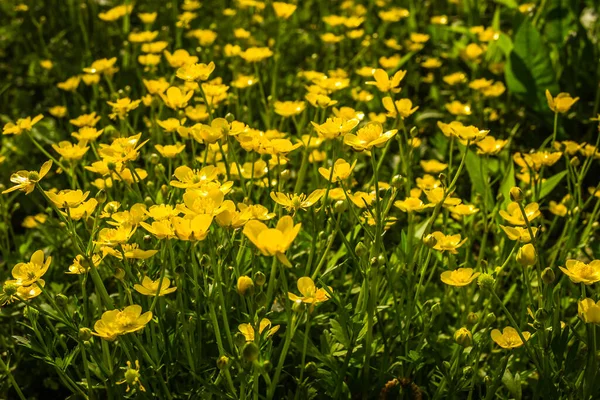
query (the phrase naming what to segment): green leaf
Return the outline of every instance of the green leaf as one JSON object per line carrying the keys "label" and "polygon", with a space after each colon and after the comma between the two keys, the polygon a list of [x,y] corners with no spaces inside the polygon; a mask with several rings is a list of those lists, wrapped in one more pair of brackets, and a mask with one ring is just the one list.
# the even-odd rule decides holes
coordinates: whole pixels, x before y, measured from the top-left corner
{"label": "green leaf", "polygon": [[548,12],[545,17],[544,36],[548,41],[559,44],[563,44],[570,32],[577,30],[577,19],[572,10],[569,0],[550,0],[547,5]]}
{"label": "green leaf", "polygon": [[472,184],[475,191],[482,196],[486,205],[491,206],[493,202],[493,198],[488,180],[488,176],[486,172],[486,168],[483,168],[482,162],[486,162],[478,156],[473,150],[465,149],[461,146],[461,152],[468,151],[465,160],[465,165]]}
{"label": "green leaf", "polygon": [[502,382],[506,387],[511,394],[516,400],[520,400],[522,397],[522,391],[521,386],[520,377],[518,373],[514,376],[512,374],[508,369],[506,369],[502,378]]}
{"label": "green leaf", "polygon": [[510,91],[537,111],[549,113],[544,93],[547,89],[554,94],[560,90],[558,85],[548,49],[537,29],[533,26],[529,20],[523,20],[514,38],[514,47],[509,56],[505,70],[507,86]]}
{"label": "green leaf", "polygon": [[568,171],[563,171],[549,178],[544,182],[542,184],[538,201],[542,199],[546,196],[553,191],[553,190],[561,181],[566,175]]}
{"label": "green leaf", "polygon": [[499,194],[503,194],[503,200],[501,208],[505,209],[510,202],[510,192],[509,194],[511,188],[516,186],[516,181],[514,175],[514,166],[512,162],[510,162],[507,171],[504,172],[504,177],[500,186],[499,190]]}
{"label": "green leaf", "polygon": [[332,319],[331,321],[330,319],[331,328],[331,332],[334,338],[346,348],[350,348],[350,340],[346,333],[346,331],[342,326],[337,320]]}
{"label": "green leaf", "polygon": [[505,6],[509,8],[514,9],[518,7],[518,2],[517,4],[516,0],[493,0],[497,3]]}

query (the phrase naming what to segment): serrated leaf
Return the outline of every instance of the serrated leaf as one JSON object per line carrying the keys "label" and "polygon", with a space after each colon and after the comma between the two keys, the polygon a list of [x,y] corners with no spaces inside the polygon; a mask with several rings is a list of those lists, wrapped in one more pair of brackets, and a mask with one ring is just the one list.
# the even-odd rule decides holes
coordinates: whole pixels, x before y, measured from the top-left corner
{"label": "serrated leaf", "polygon": [[346,348],[350,347],[350,340],[346,332],[346,329],[336,320],[332,319],[330,322],[331,326],[330,330],[334,338]]}

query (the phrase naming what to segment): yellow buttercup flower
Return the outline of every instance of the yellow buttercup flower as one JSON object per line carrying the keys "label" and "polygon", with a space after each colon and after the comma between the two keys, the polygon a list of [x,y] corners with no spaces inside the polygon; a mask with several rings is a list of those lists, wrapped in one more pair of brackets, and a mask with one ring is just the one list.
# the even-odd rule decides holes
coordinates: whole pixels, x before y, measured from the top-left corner
{"label": "yellow buttercup flower", "polygon": [[94,126],[100,121],[101,117],[96,115],[96,112],[93,112],[89,114],[83,114],[78,117],[74,119],[69,120],[70,123],[80,128],[86,126],[92,127]]}
{"label": "yellow buttercup flower", "polygon": [[7,123],[3,128],[3,135],[19,135],[24,131],[28,132],[31,131],[32,127],[43,118],[42,113],[32,118],[30,117],[19,119],[14,123]]}
{"label": "yellow buttercup flower", "polygon": [[18,286],[30,286],[37,282],[47,271],[51,263],[52,257],[45,258],[43,250],[38,250],[32,254],[29,262],[25,263],[19,263],[14,266],[11,273],[14,280],[7,281],[7,283],[11,283]]}
{"label": "yellow buttercup flower", "polygon": [[74,144],[68,141],[62,141],[57,144],[59,145],[53,144],[52,146],[55,151],[62,156],[65,160],[72,161],[80,160],[86,154],[90,147],[84,146],[80,143]]}
{"label": "yellow buttercup flower", "polygon": [[157,12],[152,12],[148,13],[137,13],[137,15],[144,24],[151,24],[155,21],[158,14]]}
{"label": "yellow buttercup flower", "polygon": [[433,207],[433,204],[426,204],[418,198],[412,197],[408,197],[403,200],[399,200],[395,201],[393,205],[401,210],[401,211],[406,212],[422,211],[429,208]]}
{"label": "yellow buttercup flower", "polygon": [[466,116],[471,115],[472,112],[469,104],[465,104],[455,100],[449,103],[445,104],[445,109],[453,115],[457,115]]}
{"label": "yellow buttercup flower", "polygon": [[[510,349],[519,347],[523,345],[523,341],[519,335],[518,331],[512,327],[505,327],[501,333],[498,329],[492,330],[491,335],[492,340],[501,347],[506,349]],[[523,331],[522,334],[525,341],[528,341],[531,335],[528,331]]]}
{"label": "yellow buttercup flower", "polygon": [[198,62],[198,57],[190,55],[188,51],[184,49],[178,49],[171,53],[165,49],[164,53],[165,57],[171,67],[175,68],[179,68],[189,64],[193,64]]}
{"label": "yellow buttercup flower", "polygon": [[373,75],[374,81],[369,81],[365,83],[368,85],[373,85],[377,87],[380,91],[385,93],[390,92],[395,93],[399,93],[401,89],[400,84],[402,80],[406,75],[406,71],[401,70],[396,72],[391,79],[389,77],[386,71],[382,69],[376,69]]}
{"label": "yellow buttercup flower", "polygon": [[[259,334],[262,334],[265,329],[271,328],[267,332],[265,339],[267,339],[275,334],[279,330],[280,326],[278,325],[271,327],[272,324],[270,320],[264,317],[259,324]],[[244,336],[247,342],[253,342],[255,339],[255,330],[251,324],[245,323],[247,324],[242,324],[238,325],[238,329]]]}
{"label": "yellow buttercup flower", "polygon": [[391,130],[384,133],[383,130],[383,126],[377,122],[369,122],[357,131],[356,135],[351,134],[349,133],[344,136],[344,143],[350,146],[356,151],[370,150],[374,146],[381,147],[391,139],[397,132],[397,130]]}
{"label": "yellow buttercup flower", "polygon": [[177,87],[169,87],[165,94],[159,93],[165,104],[170,108],[176,110],[180,108],[185,108],[193,95],[193,91],[183,91]]}
{"label": "yellow buttercup flower", "polygon": [[465,74],[461,72],[457,72],[449,75],[444,76],[443,79],[444,82],[451,86],[466,82],[467,78]]}
{"label": "yellow buttercup flower", "polygon": [[278,2],[273,2],[272,4],[275,14],[278,18],[285,19],[289,19],[289,18],[295,11],[297,7],[296,5],[283,2],[280,2],[276,1]]}
{"label": "yellow buttercup flower", "polygon": [[402,99],[394,101],[389,96],[382,99],[382,103],[387,112],[387,116],[394,118],[398,115],[403,119],[407,118],[415,112],[419,107],[413,107],[412,101],[409,99]]}
{"label": "yellow buttercup flower", "polygon": [[345,135],[352,131],[360,122],[360,120],[355,118],[351,119],[347,119],[338,117],[328,118],[324,124],[318,124],[312,121],[311,123],[319,135],[321,137],[325,139],[334,139],[342,135]]}
{"label": "yellow buttercup flower", "polygon": [[93,335],[98,336],[106,340],[113,341],[119,336],[129,333],[135,332],[144,328],[148,322],[152,319],[152,312],[150,311],[142,314],[142,307],[138,305],[131,305],[122,310],[112,310],[104,312],[100,320],[96,321],[94,328],[95,332],[92,332]]}
{"label": "yellow buttercup flower", "polygon": [[295,194],[287,194],[279,192],[271,192],[270,196],[272,200],[286,208],[289,211],[297,212],[300,209],[306,210],[317,202],[322,198],[325,193],[326,189],[317,189],[307,196],[304,194],[297,195]]}
{"label": "yellow buttercup flower", "polygon": [[144,222],[140,222],[140,226],[141,226],[154,236],[159,239],[171,239],[177,236],[176,235],[174,229],[170,220],[164,220],[160,221],[155,221],[150,224]]}
{"label": "yellow buttercup flower", "polygon": [[[529,231],[526,227],[519,227],[521,226],[512,227],[500,225],[500,226],[510,240],[517,241],[524,243],[528,243],[531,241],[531,237]],[[535,237],[538,229],[537,227],[531,227],[532,232]]]}
{"label": "yellow buttercup flower", "polygon": [[171,282],[170,282],[169,278],[163,277],[162,282],[160,278],[154,281],[147,276],[143,277],[141,284],[134,284],[133,288],[139,293],[146,296],[163,296],[172,293],[176,291],[177,287],[169,287]]}
{"label": "yellow buttercup flower", "polygon": [[167,158],[174,158],[184,150],[185,150],[185,144],[163,145],[165,146],[161,145],[157,144],[158,145],[155,145],[156,150],[164,157]]}
{"label": "yellow buttercup flower", "polygon": [[[319,303],[327,301],[330,297],[326,290],[322,288],[317,289],[313,280],[309,277],[302,277],[298,279],[297,286],[298,290],[301,294],[301,296],[298,296],[294,293],[288,292],[288,298],[292,301],[297,302],[301,302],[313,305],[313,306]],[[330,291],[333,291],[332,288],[328,287]]]}
{"label": "yellow buttercup flower", "polygon": [[284,253],[287,251],[298,234],[301,227],[300,223],[295,225],[291,216],[284,216],[278,222],[276,228],[269,228],[262,222],[255,220],[248,221],[245,225],[243,232],[248,238],[261,252],[264,256],[276,256],[282,264],[291,267],[292,265]]}
{"label": "yellow buttercup flower", "polygon": [[62,190],[56,193],[48,191],[44,191],[48,197],[58,208],[75,207],[79,206],[82,202],[86,200],[89,194],[89,191],[85,192],[85,193],[80,190]]}
{"label": "yellow buttercup flower", "polygon": [[50,160],[44,163],[41,168],[39,172],[35,171],[30,171],[22,170],[15,173],[10,176],[10,181],[16,185],[12,187],[3,191],[2,194],[5,194],[17,190],[23,191],[27,194],[31,193],[34,189],[36,184],[48,173],[52,166],[52,161]]}
{"label": "yellow buttercup flower", "polygon": [[[65,274],[75,275],[84,274],[88,271],[90,266],[89,261],[85,259],[83,255],[80,254],[75,257],[72,264],[69,267]],[[98,254],[94,254],[92,257],[92,262],[94,267],[98,267],[98,266],[102,261],[103,257]]]}
{"label": "yellow buttercup flower", "polygon": [[474,272],[473,268],[459,268],[456,270],[450,271],[446,271],[442,272],[441,277],[442,282],[448,285],[453,286],[460,287],[468,285],[474,281],[481,274],[478,272]]}
{"label": "yellow buttercup flower", "polygon": [[479,154],[496,155],[505,147],[509,140],[496,139],[491,136],[485,136],[483,139],[479,140],[476,144],[478,148],[477,153]]}
{"label": "yellow buttercup flower", "polygon": [[203,240],[207,237],[213,218],[213,214],[200,214],[190,218],[181,218],[179,217],[173,218],[172,222],[175,234],[180,240],[193,241],[199,241]]}
{"label": "yellow buttercup flower", "polygon": [[318,171],[325,179],[329,180],[333,183],[337,182],[342,181],[348,178],[352,172],[358,160],[353,161],[352,165],[343,159],[339,158],[341,159],[336,160],[332,168],[320,167]]}
{"label": "yellow buttercup flower", "polygon": [[[499,213],[501,217],[511,224],[521,226],[525,226],[526,224],[525,220],[521,211],[518,203],[512,202],[507,205],[507,210],[500,210]],[[524,208],[525,214],[529,222],[533,221],[535,219],[541,215],[538,203],[534,203],[527,204]]]}
{"label": "yellow buttercup flower", "polygon": [[47,220],[48,216],[46,214],[40,213],[39,214],[33,215],[28,216],[23,219],[22,225],[24,228],[31,229],[35,228],[42,224],[44,224]]}
{"label": "yellow buttercup flower", "polygon": [[306,103],[302,101],[278,101],[274,103],[274,107],[275,113],[285,118],[286,118],[300,114],[306,108]]}
{"label": "yellow buttercup flower", "polygon": [[60,89],[69,92],[74,92],[78,87],[81,80],[81,76],[75,76],[68,78],[66,81],[57,83],[56,86]]}
{"label": "yellow buttercup flower", "polygon": [[600,301],[596,302],[590,298],[586,298],[579,301],[578,304],[578,314],[581,319],[586,323],[600,324]]}
{"label": "yellow buttercup flower", "polygon": [[84,145],[90,142],[94,142],[103,132],[103,130],[98,130],[94,127],[84,126],[79,129],[78,132],[73,132],[71,135]]}
{"label": "yellow buttercup flower", "polygon": [[337,104],[337,100],[333,100],[328,96],[324,94],[310,92],[305,95],[305,98],[313,107],[326,108]]}
{"label": "yellow buttercup flower", "polygon": [[600,281],[600,260],[595,260],[587,264],[581,261],[571,259],[566,261],[565,267],[559,267],[563,273],[567,275],[573,283],[583,283],[586,285],[590,285],[599,281]]}
{"label": "yellow buttercup flower", "polygon": [[66,211],[61,211],[64,216],[76,221],[80,220],[85,218],[86,219],[92,215],[98,204],[98,201],[94,198],[93,198],[86,201],[75,207],[71,207],[66,209]]}
{"label": "yellow buttercup flower", "polygon": [[117,58],[113,57],[109,59],[104,58],[102,59],[96,60],[92,63],[90,67],[84,68],[83,67],[83,71],[88,74],[104,74],[111,75],[118,71],[114,66],[115,62],[116,64]]}
{"label": "yellow buttercup flower", "polygon": [[241,58],[243,58],[246,62],[253,63],[262,61],[272,56],[273,54],[272,50],[267,47],[252,47],[243,51],[239,54]]}
{"label": "yellow buttercup flower", "polygon": [[140,105],[141,100],[137,100],[133,101],[128,97],[118,99],[114,102],[107,101],[107,104],[111,106],[113,113],[108,116],[112,119],[116,119],[117,118],[122,119],[126,118],[129,112],[136,109]]}
{"label": "yellow buttercup flower", "polygon": [[57,118],[62,118],[66,116],[67,112],[67,108],[63,106],[53,106],[48,109],[49,113],[53,116]]}
{"label": "yellow buttercup flower", "polygon": [[439,251],[447,251],[453,254],[457,254],[458,253],[456,249],[462,246],[467,240],[467,237],[461,241],[461,234],[450,235],[446,235],[439,231],[431,233],[437,242],[433,248]]}
{"label": "yellow buttercup flower", "polygon": [[554,215],[563,217],[567,215],[568,211],[568,209],[566,205],[561,203],[558,203],[554,201],[550,201],[549,204],[549,211]]}
{"label": "yellow buttercup flower", "polygon": [[564,113],[568,112],[571,108],[579,99],[580,97],[572,98],[570,94],[566,93],[559,93],[556,97],[552,97],[551,93],[546,89],[545,93],[549,108],[556,113]]}
{"label": "yellow buttercup flower", "polygon": [[197,64],[187,64],[179,68],[176,73],[177,77],[187,82],[206,81],[214,70],[216,65],[212,61],[208,64],[201,63]]}

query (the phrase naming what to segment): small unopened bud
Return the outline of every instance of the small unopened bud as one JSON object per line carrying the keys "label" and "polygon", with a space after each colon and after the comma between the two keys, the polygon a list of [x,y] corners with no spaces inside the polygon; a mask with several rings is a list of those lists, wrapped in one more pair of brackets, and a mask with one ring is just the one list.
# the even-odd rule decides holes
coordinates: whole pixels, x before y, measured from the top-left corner
{"label": "small unopened bud", "polygon": [[518,252],[516,256],[516,260],[523,266],[531,266],[535,264],[537,259],[536,252],[534,247],[530,242],[521,247]]}
{"label": "small unopened bud", "polygon": [[392,177],[391,184],[394,187],[398,189],[401,188],[404,182],[404,178],[400,175],[396,175]]}
{"label": "small unopened bud", "polygon": [[295,300],[292,306],[292,310],[297,313],[299,313],[303,311],[304,309],[304,305],[302,301],[298,300],[296,302]]}
{"label": "small unopened bud", "polygon": [[234,341],[236,345],[237,346],[241,348],[241,347],[245,345],[246,341],[246,339],[244,335],[240,332],[237,332],[234,336]]}
{"label": "small unopened bud", "polygon": [[432,234],[428,234],[423,240],[425,245],[431,248],[432,248],[437,244],[437,240]]}
{"label": "small unopened bud", "polygon": [[305,368],[305,372],[309,374],[312,374],[318,371],[316,370],[318,369],[315,363],[311,361],[311,362],[306,363]]}
{"label": "small unopened bud", "polygon": [[111,161],[110,160],[107,164],[107,168],[111,171],[115,171],[116,169],[116,163]]}
{"label": "small unopened bud", "polygon": [[158,154],[154,153],[153,153],[149,156],[149,160],[150,164],[154,165],[158,165],[160,161],[160,158]]}
{"label": "small unopened bud", "polygon": [[68,297],[61,293],[60,293],[55,296],[55,299],[58,306],[65,307],[68,303]]}
{"label": "small unopened bud", "polygon": [[441,307],[439,303],[434,303],[431,308],[431,312],[432,318],[440,314],[441,312]]}
{"label": "small unopened bud", "polygon": [[575,167],[578,167],[581,163],[580,159],[576,156],[570,159],[570,164]]}
{"label": "small unopened bud", "polygon": [[217,368],[220,370],[225,370],[229,365],[229,357],[222,355],[217,361]]}
{"label": "small unopened bud", "polygon": [[535,320],[538,321],[542,322],[546,321],[549,315],[548,311],[542,308],[541,308],[537,310],[535,314]]}
{"label": "small unopened bud", "polygon": [[266,282],[266,277],[264,273],[260,271],[259,271],[255,273],[254,277],[254,281],[257,286],[263,286]]}
{"label": "small unopened bud", "polygon": [[489,326],[493,324],[496,321],[496,317],[494,313],[492,312],[490,313],[489,313],[485,316],[484,321],[483,320],[485,326]]}
{"label": "small unopened bud", "polygon": [[542,280],[543,282],[548,285],[553,283],[554,282],[556,277],[554,272],[552,268],[548,267],[542,271],[542,276],[541,274]]}
{"label": "small unopened bud", "polygon": [[117,280],[123,280],[125,277],[125,271],[121,268],[116,268],[114,276]]}
{"label": "small unopened bud", "polygon": [[257,360],[259,355],[259,349],[257,345],[253,342],[248,342],[244,347],[242,351],[242,354],[245,360],[249,362],[253,362]]}
{"label": "small unopened bud", "polygon": [[518,187],[512,187],[510,190],[510,196],[511,200],[515,202],[519,202],[523,201],[524,196],[522,190]]}
{"label": "small unopened bud", "polygon": [[101,205],[105,203],[107,198],[106,192],[103,190],[99,190],[96,195],[95,198],[97,201],[99,205]]}
{"label": "small unopened bud", "polygon": [[470,325],[474,325],[477,323],[479,319],[479,315],[477,313],[471,312],[470,312],[467,317],[467,321]]}
{"label": "small unopened bud", "polygon": [[366,255],[368,251],[367,247],[362,243],[364,242],[360,242],[356,245],[355,250],[355,252],[357,257],[361,258],[365,255]]}
{"label": "small unopened bud", "polygon": [[472,333],[467,329],[468,328],[462,327],[455,332],[454,337],[455,342],[461,346],[466,347],[468,347],[472,345],[472,339],[473,341]]}
{"label": "small unopened bud", "polygon": [[252,279],[250,277],[246,276],[242,276],[238,278],[237,285],[237,293],[243,296],[249,295],[252,295],[254,291],[254,283]]}
{"label": "small unopened bud", "polygon": [[230,113],[227,113],[225,117],[226,121],[231,124],[235,119],[235,118],[234,114]]}
{"label": "small unopened bud", "polygon": [[482,289],[486,289],[490,290],[494,287],[495,280],[492,275],[485,273],[484,273],[479,276],[477,283]]}
{"label": "small unopened bud", "polygon": [[88,341],[91,339],[92,335],[91,330],[88,328],[84,327],[79,329],[79,339],[82,341]]}
{"label": "small unopened bud", "polygon": [[10,283],[8,283],[4,285],[3,290],[4,294],[10,297],[17,293],[18,287],[17,285]]}

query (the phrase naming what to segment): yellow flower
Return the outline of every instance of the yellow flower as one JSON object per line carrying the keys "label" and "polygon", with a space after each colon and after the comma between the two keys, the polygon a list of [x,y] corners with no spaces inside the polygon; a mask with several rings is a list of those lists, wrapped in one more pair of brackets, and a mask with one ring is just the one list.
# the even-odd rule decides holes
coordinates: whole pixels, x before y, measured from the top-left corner
{"label": "yellow flower", "polygon": [[78,132],[74,132],[70,135],[74,137],[84,145],[88,143],[88,142],[92,142],[96,140],[103,132],[103,130],[98,130],[93,127],[84,126],[79,129]]}
{"label": "yellow flower", "polygon": [[254,292],[254,283],[252,279],[248,276],[240,276],[237,281],[237,285],[236,286],[238,294],[244,296],[247,294],[253,294]]}
{"label": "yellow flower", "polygon": [[185,144],[183,144],[165,145],[165,146],[157,144],[158,145],[155,145],[156,150],[164,157],[167,158],[173,158],[175,157],[182,152],[185,148]]}
{"label": "yellow flower", "polygon": [[150,233],[159,239],[170,239],[176,237],[175,232],[173,227],[171,221],[167,220],[160,221],[155,221],[150,224],[144,222],[140,222],[140,225]]}
{"label": "yellow flower", "polygon": [[419,107],[413,107],[412,101],[409,99],[402,99],[394,101],[390,96],[383,98],[382,102],[384,107],[387,111],[387,116],[394,118],[399,114],[402,119],[406,118],[412,115]]}
{"label": "yellow flower", "polygon": [[531,266],[536,264],[537,258],[535,247],[531,243],[527,243],[519,249],[518,254],[517,252],[516,258],[517,262],[524,266]]}
{"label": "yellow flower", "polygon": [[544,151],[538,151],[538,152],[529,154],[517,153],[513,154],[513,160],[517,165],[521,167],[522,172],[527,172],[531,169],[535,171],[539,171],[542,166],[551,166],[555,164],[562,156],[563,152],[557,152],[551,153]]}
{"label": "yellow flower", "polygon": [[402,80],[406,75],[406,71],[400,70],[395,73],[391,79],[389,77],[386,71],[382,69],[376,69],[373,75],[374,81],[369,81],[365,83],[368,85],[374,85],[382,92],[386,92],[399,93],[401,89],[400,84]]}
{"label": "yellow flower", "polygon": [[62,141],[57,144],[59,145],[53,144],[52,146],[54,150],[58,153],[66,160],[72,161],[79,160],[84,156],[89,149],[89,147],[84,146],[80,143],[74,144],[68,141]]}
{"label": "yellow flower", "polygon": [[580,97],[572,98],[570,94],[566,93],[559,93],[555,98],[550,94],[549,90],[546,90],[545,93],[548,105],[551,110],[556,113],[564,113],[568,112],[573,105],[579,100]]}
{"label": "yellow flower", "polygon": [[[160,278],[154,281],[147,276],[143,277],[141,284],[134,284],[133,288],[139,293],[146,296],[157,296],[155,295],[162,296],[175,292],[177,288],[175,287],[170,287],[170,280],[164,276],[161,283]],[[159,283],[160,285],[160,291],[159,288]]]}
{"label": "yellow flower", "polygon": [[479,272],[474,272],[472,268],[459,268],[456,270],[450,271],[446,271],[442,272],[441,277],[442,282],[448,285],[453,286],[460,287],[468,285],[474,281],[480,274]]}
{"label": "yellow flower", "polygon": [[2,194],[5,194],[17,190],[23,191],[27,194],[31,193],[34,189],[37,182],[38,182],[48,173],[52,166],[52,161],[50,160],[44,163],[41,168],[39,172],[35,171],[30,171],[22,170],[15,173],[10,176],[10,181],[17,185],[3,191]]}
{"label": "yellow flower", "polygon": [[[492,330],[491,335],[492,340],[501,347],[506,349],[510,349],[519,347],[524,344],[517,330],[511,327],[505,327],[502,333],[497,329]],[[523,331],[522,334],[525,341],[528,341],[531,335],[528,331]]]}
{"label": "yellow flower", "polygon": [[86,200],[89,194],[89,191],[85,192],[85,193],[80,190],[62,190],[57,193],[46,191],[44,192],[52,202],[59,208],[76,207]]}
{"label": "yellow flower", "polygon": [[180,88],[176,87],[170,87],[166,90],[166,94],[159,93],[165,104],[168,107],[175,110],[186,107],[194,92],[192,91],[185,92],[185,91],[182,92]]}
{"label": "yellow flower", "polygon": [[57,87],[62,90],[69,92],[74,92],[77,88],[79,85],[81,78],[80,76],[75,76],[68,78],[66,81],[57,83]]}
{"label": "yellow flower", "polygon": [[[500,225],[500,226],[510,240],[517,241],[524,243],[528,243],[531,241],[531,237],[529,231],[526,227],[512,227]],[[533,235],[535,236],[537,232],[538,227],[531,227]]]}
{"label": "yellow flower", "polygon": [[444,82],[451,86],[466,82],[467,78],[465,74],[461,72],[457,72],[449,75],[444,76],[443,79]]}
{"label": "yellow flower", "polygon": [[284,19],[288,19],[295,11],[297,7],[296,5],[277,1],[278,2],[273,2],[272,4],[275,14],[278,18]]}
{"label": "yellow flower", "polygon": [[[437,242],[433,249],[443,252],[444,251],[448,251],[453,254],[457,254],[457,248],[461,247],[468,239],[466,238],[461,241],[461,234],[450,235],[446,235],[439,231],[431,233]],[[461,269],[457,270],[460,271]]]}
{"label": "yellow flower", "polygon": [[579,301],[578,304],[578,315],[585,323],[589,323],[600,324],[600,301],[596,302],[590,298],[586,298]]}
{"label": "yellow flower", "polygon": [[158,79],[160,80],[148,80],[144,79],[142,80],[149,94],[153,95],[157,95],[166,91],[169,86],[169,83],[163,78]]}
{"label": "yellow flower", "polygon": [[276,101],[274,104],[275,113],[285,118],[286,118],[300,114],[304,110],[306,106],[305,102],[301,101]]}
{"label": "yellow flower", "polygon": [[348,178],[352,172],[357,162],[357,160],[354,161],[352,165],[351,165],[343,159],[339,158],[341,159],[336,160],[332,168],[319,167],[318,171],[323,177],[333,183],[337,182],[342,181]]}
{"label": "yellow flower", "polygon": [[395,201],[393,205],[401,210],[401,211],[406,212],[422,211],[428,208],[433,207],[433,204],[426,204],[418,198],[412,197],[408,197],[403,200],[399,200]]}
{"label": "yellow flower", "polygon": [[72,124],[80,128],[85,126],[89,126],[93,127],[94,126],[98,123],[101,118],[100,116],[96,116],[96,112],[93,112],[89,114],[83,114],[76,118],[69,121]]}
{"label": "yellow flower", "polygon": [[289,248],[301,229],[301,223],[294,225],[292,217],[288,216],[284,216],[278,222],[276,228],[269,228],[262,222],[255,220],[248,221],[244,227],[243,232],[248,238],[261,252],[264,256],[276,256],[282,264],[292,268],[291,263],[284,254]]}
{"label": "yellow flower", "polygon": [[115,21],[132,12],[133,8],[133,3],[128,5],[120,5],[112,8],[103,13],[102,12],[98,14],[99,18],[104,21],[111,22]]}
{"label": "yellow flower", "polygon": [[174,175],[177,181],[174,180],[170,181],[170,185],[179,188],[199,188],[210,182],[214,181],[217,177],[218,171],[216,167],[210,165],[198,170],[193,170],[186,166],[181,166],[175,169]]}
{"label": "yellow flower", "polygon": [[297,195],[295,194],[287,194],[279,192],[271,192],[269,197],[278,204],[284,207],[289,211],[293,211],[295,212],[301,209],[306,210],[320,200],[325,193],[326,189],[317,189],[307,196],[304,194]]}
{"label": "yellow flower", "polygon": [[165,57],[169,63],[171,67],[175,68],[179,68],[185,66],[183,65],[198,63],[198,57],[190,55],[188,51],[184,49],[179,49],[171,53],[165,49],[164,53]]}
{"label": "yellow flower", "polygon": [[32,229],[37,227],[41,224],[44,224],[46,221],[48,217],[46,214],[40,213],[33,216],[29,216],[25,217],[22,223],[23,228]]}
{"label": "yellow flower", "polygon": [[193,241],[199,241],[203,240],[207,237],[213,218],[213,214],[200,214],[190,218],[183,218],[177,217],[172,220],[173,227],[176,235],[180,240]]}
{"label": "yellow flower", "polygon": [[476,214],[476,213],[480,210],[473,205],[462,204],[459,204],[454,206],[450,208],[451,213],[454,218],[459,219],[464,216],[468,216]]}
{"label": "yellow flower", "polygon": [[431,160],[422,160],[420,161],[420,165],[426,173],[431,174],[431,173],[436,174],[441,172],[447,168],[448,164],[440,162],[440,161],[433,159],[429,159]]}
{"label": "yellow flower", "polygon": [[[507,205],[507,210],[500,210],[499,212],[500,216],[513,225],[524,226],[526,225],[526,223],[518,203],[512,202]],[[529,204],[524,207],[525,213],[529,222],[533,221],[535,219],[541,215],[538,203],[533,202]]]}
{"label": "yellow flower", "polygon": [[119,336],[129,333],[135,332],[144,328],[147,323],[152,319],[152,311],[142,314],[142,307],[138,305],[131,305],[122,310],[112,310],[104,312],[100,320],[96,321],[94,328],[95,332],[92,332],[93,335],[98,336],[106,340],[113,341]]}
{"label": "yellow flower", "polygon": [[348,119],[337,117],[333,118],[328,118],[325,123],[321,124],[316,123],[311,121],[311,123],[319,135],[321,137],[325,139],[334,139],[341,135],[347,134],[353,130],[361,121],[357,119]]}
{"label": "yellow flower", "polygon": [[459,115],[466,116],[471,115],[471,109],[470,105],[466,104],[460,102],[455,100],[449,103],[445,103],[445,109],[453,115]]}
{"label": "yellow flower", "polygon": [[583,283],[586,285],[590,285],[599,281],[600,281],[600,260],[595,260],[587,264],[577,260],[566,260],[566,267],[559,267],[570,279],[574,283]]}
{"label": "yellow flower", "polygon": [[63,106],[53,106],[48,110],[51,115],[57,118],[62,118],[66,116],[67,112],[67,108]]}
{"label": "yellow flower", "polygon": [[120,244],[126,243],[133,234],[134,232],[133,225],[129,224],[122,224],[115,229],[109,228],[102,228],[98,234],[96,244],[100,245],[113,246]]}
{"label": "yellow flower", "polygon": [[[67,274],[75,275],[84,274],[89,270],[88,260],[84,259],[83,255],[80,254],[75,257],[72,264],[69,267],[66,273]],[[98,254],[94,254],[92,257],[92,262],[95,268],[99,265],[102,260],[102,256]]]}
{"label": "yellow flower", "polygon": [[197,64],[187,64],[179,68],[176,73],[177,77],[187,82],[206,81],[214,70],[216,65],[212,61],[208,64],[201,63]]}
{"label": "yellow flower", "polygon": [[[265,329],[270,328],[267,333],[265,339],[267,339],[273,335],[278,331],[280,326],[278,325],[271,328],[271,322],[268,318],[264,318],[260,321],[259,328],[259,334],[262,334]],[[239,332],[243,334],[247,342],[253,342],[255,339],[255,332],[253,326],[250,324],[240,324],[238,327]]]}
{"label": "yellow flower", "polygon": [[383,126],[377,122],[370,122],[358,130],[356,135],[354,135],[349,133],[344,136],[344,143],[350,146],[356,151],[370,150],[374,146],[381,147],[398,132],[395,130],[391,130],[384,133],[383,130]]}
{"label": "yellow flower", "polygon": [[480,154],[494,155],[499,153],[506,145],[509,141],[507,140],[496,139],[491,136],[487,136],[476,143],[478,148],[477,153]]}
{"label": "yellow flower", "polygon": [[14,123],[7,123],[3,128],[3,135],[9,135],[11,134],[16,135],[20,135],[23,131],[27,131],[27,132],[31,131],[32,127],[44,117],[41,113],[33,118],[29,117],[19,119]]}
{"label": "yellow flower", "polygon": [[81,204],[75,207],[68,208],[66,212],[62,212],[63,215],[75,221],[81,220],[83,218],[87,218],[92,215],[95,209],[98,204],[98,202],[94,197]]}
{"label": "yellow flower", "polygon": [[153,12],[149,13],[137,13],[137,15],[144,24],[151,24],[155,21],[157,16],[157,12]]}
{"label": "yellow flower", "polygon": [[556,201],[550,201],[549,204],[549,211],[554,215],[563,217],[567,215],[568,211],[568,210],[565,204],[554,202]]}
{"label": "yellow flower", "polygon": [[91,65],[91,66],[87,68],[83,68],[83,71],[88,74],[106,74],[110,75],[114,74],[117,70],[114,66],[117,60],[116,56],[109,59],[103,58],[104,59],[95,60]]}
{"label": "yellow flower", "polygon": [[47,70],[51,70],[53,67],[53,63],[51,60],[47,59],[40,61],[40,66],[45,69]]}
{"label": "yellow flower", "polygon": [[253,63],[262,61],[272,56],[273,52],[267,47],[251,47],[243,51],[239,54],[241,58],[243,58],[246,62]]}
{"label": "yellow flower", "polygon": [[[42,293],[42,288],[45,287],[45,282],[43,279],[39,279],[35,284],[28,286],[16,286],[10,281],[5,282],[3,288],[3,292],[0,296],[0,305],[4,305],[11,302],[18,300],[29,300],[34,298],[38,296]],[[7,290],[10,286],[13,289],[7,294]],[[16,287],[16,291],[14,290]]]}
{"label": "yellow flower", "polygon": [[52,258],[48,256],[44,261],[44,253],[42,250],[38,250],[31,255],[30,262],[24,263],[19,263],[14,266],[11,273],[14,280],[6,281],[18,286],[28,286],[32,285],[40,279],[47,271],[50,265]]}
{"label": "yellow flower", "polygon": [[[307,304],[315,305],[322,302],[327,301],[330,297],[326,290],[322,288],[317,289],[313,280],[309,277],[302,277],[298,279],[297,286],[298,290],[302,296],[298,296],[293,293],[288,292],[288,297],[291,301],[298,302],[309,303]],[[329,290],[332,291],[332,290],[329,286]]]}
{"label": "yellow flower", "polygon": [[329,96],[322,94],[311,92],[306,94],[305,98],[313,107],[326,108],[333,105],[337,104],[337,100],[332,100]]}
{"label": "yellow flower", "polygon": [[108,116],[112,119],[118,118],[123,119],[127,116],[129,112],[136,109],[140,105],[141,99],[133,101],[128,97],[118,99],[114,102],[107,101],[107,104],[111,106],[113,113]]}

